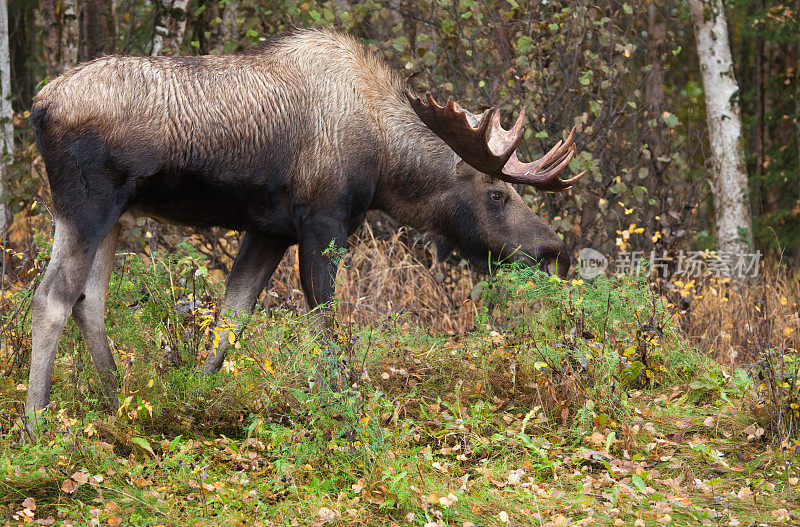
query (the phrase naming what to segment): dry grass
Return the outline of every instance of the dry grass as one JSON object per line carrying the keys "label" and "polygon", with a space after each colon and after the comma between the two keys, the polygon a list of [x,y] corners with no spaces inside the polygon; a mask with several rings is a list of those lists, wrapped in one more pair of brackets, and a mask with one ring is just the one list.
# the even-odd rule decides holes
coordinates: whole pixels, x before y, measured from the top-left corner
{"label": "dry grass", "polygon": [[[385,323],[391,315],[399,315],[403,321],[438,332],[461,334],[474,325],[475,305],[468,297],[479,277],[466,269],[436,262],[430,246],[417,234],[402,228],[378,238],[370,224],[365,224],[351,240],[350,250],[344,260],[337,287],[340,318],[345,321],[372,325]],[[293,247],[287,254],[274,276],[269,291],[263,298],[266,306],[289,302],[302,303],[299,280],[297,249]]]}
{"label": "dry grass", "polygon": [[765,350],[772,348],[777,350],[800,349],[800,318],[798,314],[800,303],[800,271],[789,269],[773,260],[763,263],[759,277],[750,283],[742,285],[735,285],[708,280],[696,285],[681,301],[685,309],[678,313],[687,337],[700,349],[708,351],[711,356],[724,363],[741,365],[755,363]]}

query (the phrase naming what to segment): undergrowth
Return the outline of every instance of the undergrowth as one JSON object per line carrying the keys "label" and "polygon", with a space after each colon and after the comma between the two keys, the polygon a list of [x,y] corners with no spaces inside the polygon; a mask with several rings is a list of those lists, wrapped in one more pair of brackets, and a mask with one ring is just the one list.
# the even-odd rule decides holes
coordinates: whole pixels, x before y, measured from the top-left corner
{"label": "undergrowth", "polygon": [[[340,304],[335,334],[320,333],[301,307],[286,303],[244,317],[245,330],[232,341],[222,371],[207,378],[198,371],[214,340],[214,323],[222,292],[207,269],[205,257],[186,244],[173,254],[121,254],[110,288],[107,327],[120,371],[119,409],[110,414],[103,409],[100,385],[78,331],[70,323],[62,339],[46,426],[38,437],[28,437],[21,412],[25,394],[26,359],[8,362],[0,387],[0,513],[9,521],[43,520],[61,524],[157,525],[358,524],[364,525],[537,524],[567,525],[577,521],[697,524],[792,517],[791,497],[797,490],[796,394],[797,372],[791,353],[767,353],[761,366],[737,370],[725,369],[685,338],[681,322],[668,297],[656,295],[643,277],[564,281],[529,268],[513,266],[498,269],[483,286],[474,328],[454,336],[412,322],[410,313],[385,315],[371,324],[357,323]],[[19,329],[20,347],[29,346],[26,307],[30,294],[24,289],[4,299],[6,324]]]}

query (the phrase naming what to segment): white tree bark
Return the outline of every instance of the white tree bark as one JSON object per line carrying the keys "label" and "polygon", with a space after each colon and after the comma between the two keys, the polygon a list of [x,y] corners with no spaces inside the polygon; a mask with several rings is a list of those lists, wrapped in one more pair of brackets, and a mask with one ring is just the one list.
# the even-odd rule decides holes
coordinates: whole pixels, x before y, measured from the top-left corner
{"label": "white tree bark", "polygon": [[[11,68],[8,23],[7,0],[0,0],[0,124],[0,136],[2,140],[2,148],[0,152],[3,158],[0,162],[0,196],[4,193],[8,165],[5,156],[13,154],[13,113],[11,101],[10,76]],[[10,222],[6,200],[0,197],[0,235],[5,231]],[[0,255],[1,259],[5,255]]]}
{"label": "white tree bark", "polygon": [[186,31],[188,19],[188,15],[187,11],[189,0],[155,0],[154,4],[157,9],[151,56],[160,56],[165,50],[173,54],[178,52]]}
{"label": "white tree bark", "polygon": [[75,66],[78,62],[78,55],[80,35],[80,21],[78,0],[63,0],[61,5],[62,9],[62,25],[61,58],[61,66],[63,72]]}
{"label": "white tree bark", "polygon": [[708,129],[713,165],[711,176],[711,185],[714,197],[717,225],[718,250],[733,253],[748,253],[752,245],[752,222],[750,213],[747,176],[743,150],[742,125],[738,100],[739,89],[734,76],[726,19],[722,0],[689,0],[704,88]]}

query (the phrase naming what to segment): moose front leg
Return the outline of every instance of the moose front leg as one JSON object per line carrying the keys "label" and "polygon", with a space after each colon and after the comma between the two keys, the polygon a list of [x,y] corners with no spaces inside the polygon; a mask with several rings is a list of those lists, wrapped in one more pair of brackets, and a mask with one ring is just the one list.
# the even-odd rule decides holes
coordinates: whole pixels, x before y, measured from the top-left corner
{"label": "moose front leg", "polygon": [[300,234],[299,257],[301,283],[313,318],[311,323],[321,330],[321,347],[328,350],[321,353],[312,378],[319,388],[338,392],[344,385],[333,335],[334,315],[334,308],[331,303],[335,292],[335,282],[341,250],[345,248],[347,240],[347,229],[344,223],[331,218],[317,218],[304,224]]}
{"label": "moose front leg", "polygon": [[310,310],[319,309],[323,325],[327,330],[333,326],[333,314],[330,304],[334,294],[335,281],[339,260],[339,252],[346,247],[347,239],[347,227],[343,221],[327,217],[309,219],[303,224],[300,234],[299,252],[300,276],[303,289]]}
{"label": "moose front leg", "polygon": [[250,231],[246,233],[226,284],[226,291],[223,305],[215,331],[216,336],[215,343],[206,360],[203,370],[204,374],[211,374],[219,370],[223,363],[228,345],[230,332],[240,333],[242,329],[240,317],[251,313],[259,296],[282,259],[288,244],[282,240],[278,240],[260,233]]}

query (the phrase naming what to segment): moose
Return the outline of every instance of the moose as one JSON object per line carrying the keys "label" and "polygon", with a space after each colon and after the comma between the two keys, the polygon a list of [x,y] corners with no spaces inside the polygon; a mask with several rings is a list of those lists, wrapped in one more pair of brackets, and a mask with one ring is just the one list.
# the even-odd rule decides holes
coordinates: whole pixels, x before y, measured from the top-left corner
{"label": "moose", "polygon": [[116,405],[117,384],[116,365],[105,333],[104,312],[122,216],[143,216],[196,227],[218,226],[245,232],[229,277],[218,323],[222,346],[209,355],[203,369],[208,375],[218,370],[224,360],[227,331],[237,331],[232,314],[250,312],[288,247],[298,243],[302,287],[310,310],[331,301],[336,271],[323,253],[331,244],[344,249],[348,237],[363,221],[368,210],[375,209],[447,243],[479,269],[487,270],[489,260],[519,261],[565,277],[571,260],[561,238],[527,206],[511,184],[529,185],[545,191],[562,191],[574,185],[584,173],[565,179],[558,177],[576,152],[572,133],[536,162],[522,163],[514,153],[523,133],[524,109],[510,130],[503,129],[496,107],[474,115],[451,100],[441,106],[430,93],[418,98],[383,61],[349,35],[329,30],[295,30],[238,53],[218,56],[168,57],[107,56],[80,64],[44,86],[34,99],[30,120],[49,180],[55,226],[52,255],[32,301],[32,357],[26,405],[29,414],[48,406],[54,362],[63,327],[71,313],[87,345],[109,401]]}

